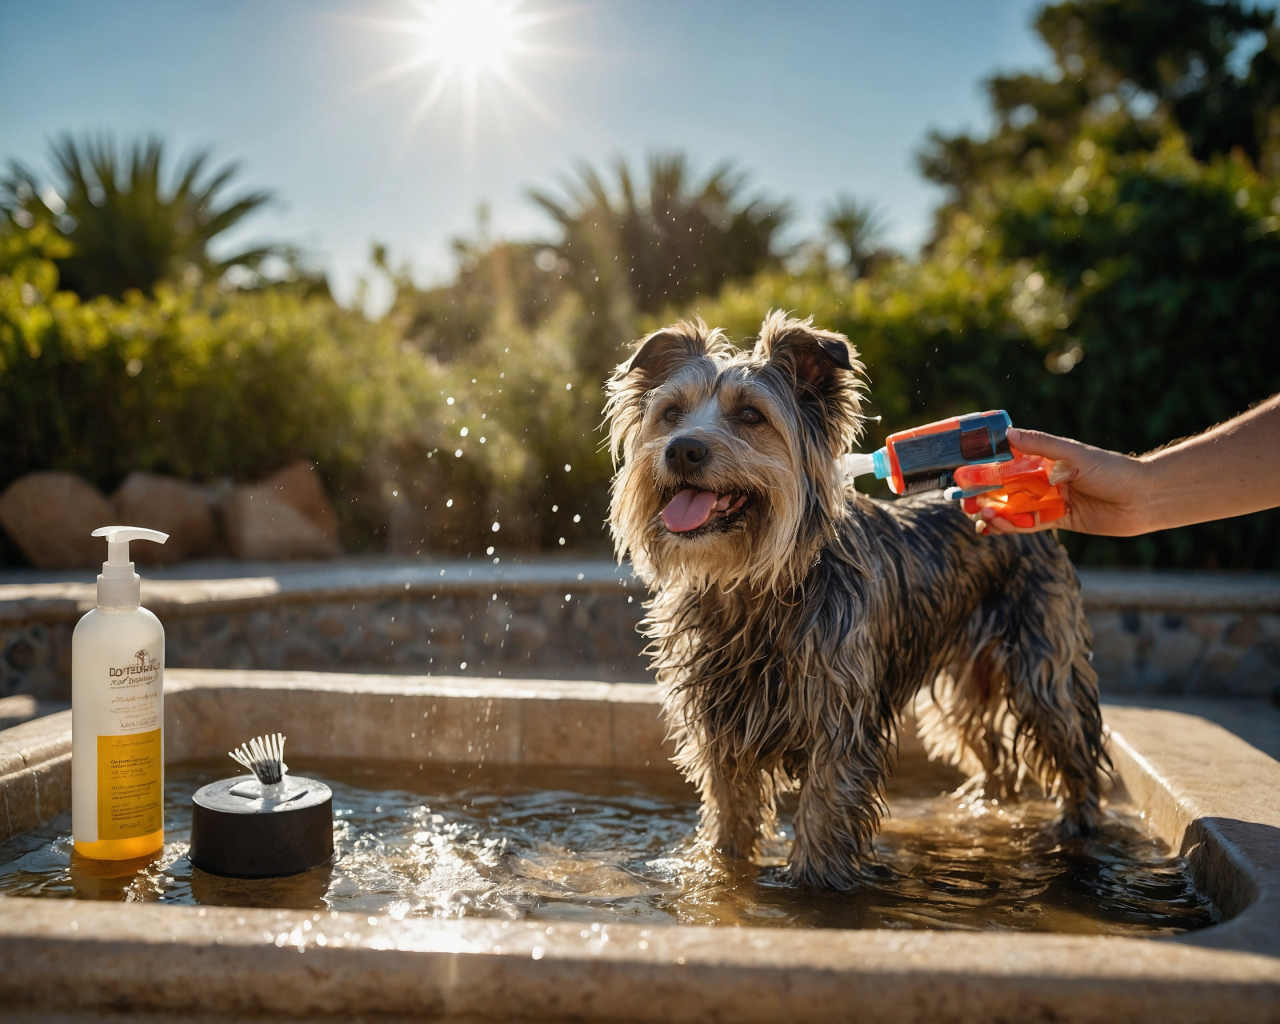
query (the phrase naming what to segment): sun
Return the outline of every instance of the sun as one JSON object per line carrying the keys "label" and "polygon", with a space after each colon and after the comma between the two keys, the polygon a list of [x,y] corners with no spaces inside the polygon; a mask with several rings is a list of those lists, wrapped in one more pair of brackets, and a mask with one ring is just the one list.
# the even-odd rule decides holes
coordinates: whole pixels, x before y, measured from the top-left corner
{"label": "sun", "polygon": [[513,96],[546,122],[555,120],[549,110],[519,78],[512,65],[518,57],[556,52],[532,41],[528,31],[535,26],[566,14],[565,10],[526,11],[523,0],[410,0],[415,17],[365,23],[411,37],[409,55],[377,76],[375,82],[422,74],[425,88],[410,120],[417,122],[452,92],[461,92],[468,135],[473,134],[481,90],[490,84]]}
{"label": "sun", "polygon": [[423,63],[433,63],[444,69],[466,73],[495,70],[504,65],[510,53],[519,48],[521,20],[516,3],[497,0],[437,0],[420,6],[424,17],[417,33],[422,37]]}

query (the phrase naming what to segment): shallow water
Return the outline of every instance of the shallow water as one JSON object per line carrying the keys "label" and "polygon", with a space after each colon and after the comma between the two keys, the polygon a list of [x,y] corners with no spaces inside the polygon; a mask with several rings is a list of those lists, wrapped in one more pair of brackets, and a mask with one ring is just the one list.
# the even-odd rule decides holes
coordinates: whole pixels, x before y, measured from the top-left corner
{"label": "shallow water", "polygon": [[697,802],[692,791],[666,775],[574,769],[453,768],[319,763],[295,766],[296,773],[326,781],[334,790],[336,857],[332,864],[288,879],[228,880],[193,869],[186,857],[191,795],[200,785],[231,774],[224,763],[171,766],[167,774],[166,850],[154,859],[107,867],[71,855],[69,814],[0,846],[0,894],[42,897],[344,910],[407,916],[528,918],[565,921],[806,927],[1048,931],[1090,934],[1169,934],[1211,925],[1215,917],[1175,859],[1130,807],[1111,804],[1100,837],[1063,842],[1053,832],[1054,808],[1037,800],[1010,806],[949,795],[955,776],[927,765],[894,779],[889,795],[891,813],[876,844],[879,863],[865,887],[843,894],[803,892],[789,886],[782,868],[791,836],[789,821],[758,863],[735,863],[702,850],[695,841]]}

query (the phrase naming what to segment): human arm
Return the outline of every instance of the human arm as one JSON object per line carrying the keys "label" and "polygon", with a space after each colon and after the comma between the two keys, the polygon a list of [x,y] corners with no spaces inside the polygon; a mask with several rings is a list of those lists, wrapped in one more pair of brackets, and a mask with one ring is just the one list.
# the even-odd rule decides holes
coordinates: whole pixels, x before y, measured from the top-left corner
{"label": "human arm", "polygon": [[1017,450],[1055,460],[1050,481],[1063,484],[1068,511],[1065,518],[1026,529],[1015,528],[1008,520],[996,518],[993,508],[982,509],[975,518],[989,532],[1009,533],[1058,528],[1099,535],[1130,536],[1217,519],[1228,518],[1280,506],[1280,394],[1254,408],[1195,437],[1140,457],[1126,456],[1039,431],[1009,429],[1009,441]]}

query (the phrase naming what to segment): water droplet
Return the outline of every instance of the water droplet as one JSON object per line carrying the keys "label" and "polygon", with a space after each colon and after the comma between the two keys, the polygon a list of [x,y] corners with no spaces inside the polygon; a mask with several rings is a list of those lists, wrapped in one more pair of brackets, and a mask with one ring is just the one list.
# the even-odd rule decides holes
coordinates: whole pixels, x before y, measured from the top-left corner
{"label": "water droplet", "polygon": [[566,538],[561,536],[558,540],[558,544],[561,546],[564,546],[566,542]]}
{"label": "water droplet", "polygon": [[445,400],[447,405],[452,405],[455,403],[455,399],[453,397],[449,397]]}
{"label": "water droplet", "polygon": [[455,457],[458,458],[462,457],[463,453],[462,449],[455,449]]}
{"label": "water droplet", "polygon": [[543,947],[539,946],[535,946],[532,950],[531,955],[533,960],[541,960],[545,953]]}
{"label": "water droplet", "polygon": [[573,517],[573,522],[578,524],[581,520],[581,515],[576,513]]}
{"label": "water droplet", "polygon": [[486,550],[486,555],[492,556],[495,550],[493,546],[489,546]]}
{"label": "water droplet", "polygon": [[571,465],[567,463],[564,466],[564,471],[566,472],[570,472],[571,470]]}
{"label": "water droplet", "polygon": [[453,503],[453,499],[449,498],[446,502],[446,507],[452,507]]}
{"label": "water droplet", "polygon": [[551,508],[552,512],[558,512],[558,505],[554,504],[553,504]]}
{"label": "water droplet", "polygon": [[460,431],[460,436],[464,437],[468,436],[469,431],[468,427],[463,426]]}
{"label": "water droplet", "polygon": [[500,529],[500,522],[494,521],[491,527],[492,532],[498,532]]}
{"label": "water droplet", "polygon": [[467,667],[467,663],[468,662],[464,661],[460,663],[460,670],[465,670]]}

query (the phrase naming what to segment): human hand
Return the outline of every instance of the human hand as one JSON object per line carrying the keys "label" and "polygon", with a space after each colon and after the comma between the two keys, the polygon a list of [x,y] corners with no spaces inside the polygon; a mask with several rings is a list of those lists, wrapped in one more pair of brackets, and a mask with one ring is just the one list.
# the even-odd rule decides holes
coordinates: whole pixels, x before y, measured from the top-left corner
{"label": "human hand", "polygon": [[1007,433],[1010,444],[1020,452],[1054,459],[1049,482],[1060,485],[1067,508],[1066,517],[1027,528],[1015,527],[1009,520],[997,517],[994,508],[984,508],[972,517],[980,533],[1029,533],[1058,528],[1084,533],[1117,536],[1131,536],[1147,532],[1154,528],[1149,521],[1146,495],[1148,474],[1146,464],[1138,459],[1041,432],[1010,428]]}

